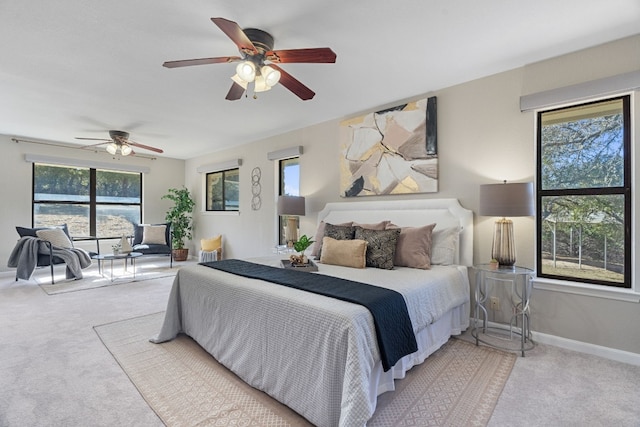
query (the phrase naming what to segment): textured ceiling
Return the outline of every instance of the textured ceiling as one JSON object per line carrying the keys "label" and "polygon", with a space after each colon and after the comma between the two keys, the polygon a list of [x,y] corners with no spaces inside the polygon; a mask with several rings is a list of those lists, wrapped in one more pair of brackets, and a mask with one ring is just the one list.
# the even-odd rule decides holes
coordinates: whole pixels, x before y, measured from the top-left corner
{"label": "textured ceiling", "polygon": [[[0,0],[0,134],[78,144],[74,137],[107,137],[109,128],[129,131],[132,140],[164,149],[164,156],[186,159],[376,107],[531,63],[639,33],[640,25],[640,0],[548,0],[526,1],[500,0],[371,0],[367,1],[323,0],[273,0],[269,2],[242,0],[192,0],[184,3],[173,0],[28,0],[16,1]],[[241,27],[256,27],[269,32],[275,37],[275,49],[330,47],[338,54],[336,64],[285,64],[281,67],[317,93],[314,99],[304,102],[280,85],[266,93],[232,102],[223,99],[230,86],[235,64],[219,64],[170,69],[161,66],[164,61],[239,54],[235,46],[209,18],[223,17],[237,22]]]}

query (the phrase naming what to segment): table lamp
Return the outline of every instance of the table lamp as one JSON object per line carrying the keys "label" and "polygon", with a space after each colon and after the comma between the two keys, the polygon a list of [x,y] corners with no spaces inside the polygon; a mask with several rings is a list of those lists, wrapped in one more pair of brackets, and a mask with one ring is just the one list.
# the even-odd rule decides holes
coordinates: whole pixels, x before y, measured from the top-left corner
{"label": "table lamp", "polygon": [[485,216],[495,216],[503,218],[496,221],[494,231],[491,256],[498,261],[499,265],[512,266],[516,263],[516,251],[513,228],[513,222],[508,217],[534,216],[534,200],[533,183],[509,183],[505,180],[502,184],[485,184],[480,186],[480,199],[479,214]]}
{"label": "table lamp", "polygon": [[279,196],[277,203],[277,213],[281,216],[286,216],[286,228],[285,239],[288,245],[295,243],[298,239],[297,233],[298,229],[298,216],[305,216],[305,198],[298,196],[284,196]]}

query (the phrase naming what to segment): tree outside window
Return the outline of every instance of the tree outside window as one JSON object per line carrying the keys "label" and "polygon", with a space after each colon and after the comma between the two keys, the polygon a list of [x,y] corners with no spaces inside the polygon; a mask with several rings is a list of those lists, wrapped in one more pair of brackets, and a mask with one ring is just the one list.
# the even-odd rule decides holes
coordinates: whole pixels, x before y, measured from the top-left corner
{"label": "tree outside window", "polygon": [[239,211],[239,168],[222,171],[206,173],[206,211]]}
{"label": "tree outside window", "polygon": [[595,284],[631,288],[631,282],[631,205],[629,95],[612,99],[538,113],[538,168],[537,191],[538,227],[537,264],[538,276]]}

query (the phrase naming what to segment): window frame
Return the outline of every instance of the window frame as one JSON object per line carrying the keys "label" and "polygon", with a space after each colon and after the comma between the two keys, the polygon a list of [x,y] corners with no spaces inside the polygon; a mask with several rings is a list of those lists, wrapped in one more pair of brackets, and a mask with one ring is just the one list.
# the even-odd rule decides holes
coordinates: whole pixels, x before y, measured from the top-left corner
{"label": "window frame", "polygon": [[[36,205],[56,204],[57,205],[84,205],[89,207],[89,236],[98,237],[102,239],[117,238],[122,236],[97,236],[97,214],[98,206],[139,206],[139,218],[142,223],[143,203],[143,173],[124,170],[110,169],[105,169],[87,166],[73,166],[61,164],[52,164],[44,162],[32,162],[32,182],[31,225],[35,228]],[[57,167],[69,169],[85,169],[89,171],[89,201],[51,200],[36,200],[36,168],[40,166]],[[120,173],[139,174],[139,187],[140,203],[114,202],[97,202],[97,175],[98,171],[104,171]],[[89,237],[87,236],[75,236],[78,237]]]}
{"label": "window frame", "polygon": [[[538,278],[566,283],[571,285],[594,286],[600,289],[616,289],[624,291],[633,290],[632,269],[633,253],[632,244],[634,221],[632,214],[632,192],[633,184],[632,180],[633,154],[631,142],[632,136],[632,119],[631,110],[632,98],[630,94],[625,94],[566,105],[559,107],[537,111],[536,136],[536,265]],[[623,271],[624,279],[622,283],[564,276],[543,273],[542,266],[542,250],[543,220],[541,210],[543,206],[542,201],[544,197],[555,196],[605,196],[607,195],[622,195],[624,199],[624,220],[623,224],[624,234],[624,267]],[[622,100],[623,160],[623,185],[616,187],[593,187],[576,189],[572,188],[558,189],[542,189],[542,116],[546,113],[584,106],[613,101]]]}
{"label": "window frame", "polygon": [[[299,188],[300,184],[300,156],[293,156],[278,160],[278,196],[282,195],[299,196],[300,194]],[[285,190],[285,169],[287,164],[294,160],[298,168],[298,189],[297,194],[288,194]],[[285,234],[286,216],[278,215],[278,244],[283,245],[287,244]]]}
{"label": "window frame", "polygon": [[[204,173],[205,188],[204,201],[204,212],[240,212],[240,167],[233,167],[227,169],[211,171]],[[225,199],[225,192],[226,174],[233,171],[238,175],[238,191],[237,208],[233,209],[227,209],[227,205]],[[223,209],[209,209],[210,201],[210,184],[209,175],[221,174],[222,184],[222,193]]]}

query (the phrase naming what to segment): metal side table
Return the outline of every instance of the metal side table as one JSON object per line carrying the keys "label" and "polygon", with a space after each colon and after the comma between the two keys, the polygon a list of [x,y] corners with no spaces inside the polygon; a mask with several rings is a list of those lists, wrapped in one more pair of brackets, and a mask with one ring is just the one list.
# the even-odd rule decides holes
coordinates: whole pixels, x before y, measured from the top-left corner
{"label": "metal side table", "polygon": [[[534,271],[530,269],[516,266],[495,268],[486,263],[472,267],[476,270],[475,307],[475,317],[473,327],[471,332],[476,341],[476,346],[481,342],[486,345],[508,351],[519,351],[524,358],[526,351],[530,350],[536,345],[531,337],[530,322],[530,310],[529,305],[532,287],[532,282]],[[509,324],[488,325],[488,318],[487,305],[490,293],[494,286],[505,286],[511,288],[510,295],[512,316]],[[512,343],[515,339],[519,340],[519,347],[509,346],[506,343]]]}

